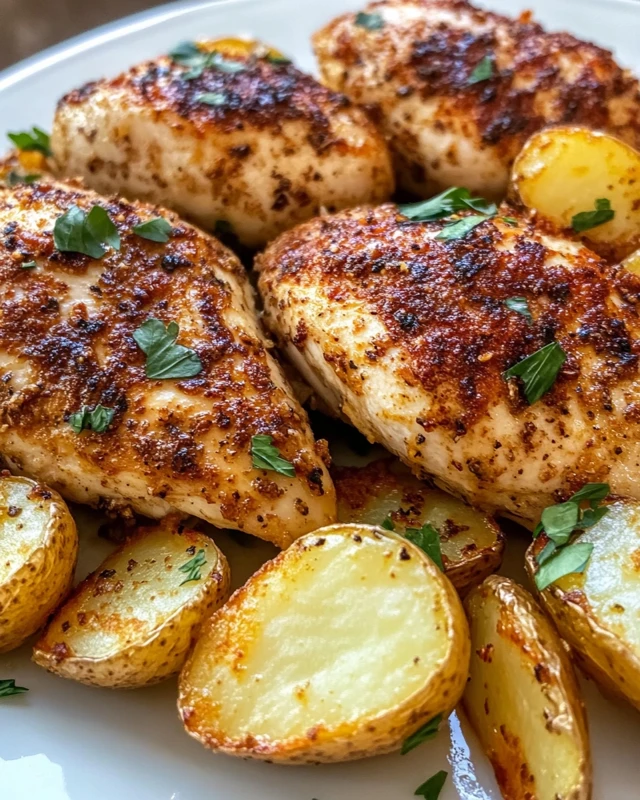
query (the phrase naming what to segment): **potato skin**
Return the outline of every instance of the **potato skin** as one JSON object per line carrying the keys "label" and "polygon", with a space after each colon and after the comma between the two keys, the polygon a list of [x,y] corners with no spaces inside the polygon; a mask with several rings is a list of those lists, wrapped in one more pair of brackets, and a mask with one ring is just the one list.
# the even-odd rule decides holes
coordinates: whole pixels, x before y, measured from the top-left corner
{"label": "potato skin", "polygon": [[[136,533],[75,588],[73,593],[50,621],[34,649],[33,661],[61,677],[68,678],[90,685],[111,688],[136,688],[162,681],[180,670],[204,621],[228,596],[230,575],[226,559],[208,536],[192,530],[178,531],[174,528],[166,531],[167,535],[182,538],[186,547],[207,548],[207,554],[215,553],[217,558],[211,571],[195,584],[197,590],[192,597],[145,637],[136,641],[135,634],[127,640],[127,625],[134,628],[136,621],[135,573],[132,573],[131,583],[123,589],[122,580],[110,581],[110,573],[119,566],[130,571],[131,561],[122,563],[123,553],[131,554],[146,537],[154,534],[155,529],[142,529]],[[125,643],[105,656],[75,655],[74,641],[77,628],[87,624],[104,628],[121,636]],[[84,613],[80,610],[85,598],[98,595],[115,597],[122,592],[131,594],[131,619],[120,618],[117,613]]]}
{"label": "potato skin", "polygon": [[[438,714],[448,715],[457,702],[466,683],[469,654],[468,628],[460,600],[454,588],[424,552],[397,534],[367,525],[336,524],[319,530],[295,541],[290,548],[268,562],[234,593],[228,603],[212,616],[181,674],[179,689],[178,709],[188,733],[208,748],[231,755],[284,764],[302,764],[346,761],[387,753],[399,749],[405,739]],[[215,714],[215,703],[207,689],[198,697],[199,688],[191,683],[194,664],[220,638],[242,653],[243,639],[252,628],[242,618],[243,609],[259,604],[273,573],[286,570],[293,583],[304,578],[304,570],[296,575],[296,562],[303,560],[305,553],[337,533],[361,542],[370,537],[380,541],[388,541],[391,547],[418,559],[430,581],[435,582],[439,590],[438,605],[447,610],[447,633],[449,644],[446,657],[424,686],[401,704],[380,714],[344,722],[332,728],[321,723],[299,734],[278,740],[265,736],[247,734],[241,738],[232,738],[216,727],[216,719],[207,719],[207,713]]]}
{"label": "potato skin", "polygon": [[[500,709],[503,681],[518,680],[516,668],[502,676],[489,673],[490,665],[496,662],[496,652],[502,640],[504,648],[514,643],[519,649],[521,663],[529,662],[536,682],[535,689],[544,699],[544,713],[538,717],[534,704],[526,694],[532,690],[525,684],[519,690],[528,714],[527,725],[533,729],[534,745],[541,743],[541,737],[548,736],[549,747],[553,747],[551,738],[559,735],[570,737],[579,755],[579,782],[567,793],[555,792],[555,800],[588,800],[591,796],[591,767],[586,717],[577,682],[569,658],[553,627],[527,591],[511,580],[502,576],[492,575],[466,597],[464,607],[470,620],[472,643],[471,677],[462,699],[462,706],[477,734],[493,766],[504,800],[547,800],[550,795],[541,793],[537,782],[536,765],[523,744],[524,730],[508,727],[510,708]],[[496,628],[491,631],[491,641],[486,642],[481,628],[482,616],[492,614],[486,602],[497,602],[499,610]]]}
{"label": "potato skin", "polygon": [[[7,486],[24,486],[28,491],[25,501],[47,507],[49,517],[38,546],[26,556],[22,565],[0,587],[0,654],[18,647],[41,627],[70,589],[77,560],[78,540],[75,522],[62,498],[55,491],[30,479],[19,477],[2,477],[0,481],[0,491],[3,495]],[[0,536],[2,524],[0,520]]]}

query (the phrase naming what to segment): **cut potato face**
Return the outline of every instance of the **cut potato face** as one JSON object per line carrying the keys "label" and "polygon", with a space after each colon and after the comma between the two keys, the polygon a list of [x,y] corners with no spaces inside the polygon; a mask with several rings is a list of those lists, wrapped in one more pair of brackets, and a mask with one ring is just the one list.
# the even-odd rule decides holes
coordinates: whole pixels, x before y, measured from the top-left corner
{"label": "cut potato face", "polygon": [[113,688],[133,688],[157,682],[180,670],[203,622],[228,597],[229,573],[226,560],[209,536],[190,530],[181,530],[175,522],[167,521],[159,527],[141,530],[110,556],[76,588],[69,600],[57,611],[34,649],[34,661],[55,674],[89,684]]}
{"label": "cut potato face", "polygon": [[514,163],[512,174],[512,189],[523,203],[558,228],[571,228],[573,216],[594,210],[596,199],[608,200],[614,213],[613,219],[584,231],[582,238],[595,251],[616,260],[624,258],[640,245],[640,153],[625,143],[607,134],[576,127],[560,127],[540,131],[528,140]]}
{"label": "cut potato face", "polygon": [[397,459],[381,459],[363,467],[338,467],[331,470],[338,499],[338,519],[342,522],[381,525],[385,519],[391,519],[396,532],[403,534],[407,528],[419,528],[427,522],[438,530],[445,573],[462,595],[500,567],[504,549],[504,535],[493,519],[456,498],[419,481]]}
{"label": "cut potato face", "polygon": [[467,677],[469,653],[468,628],[459,598],[452,586],[424,552],[396,534],[363,525],[334,525],[304,536],[264,566],[209,621],[180,677],[179,709],[187,731],[209,748],[231,754],[288,763],[343,761],[399,749],[404,739],[437,715],[450,713],[461,695]]}
{"label": "cut potato face", "polygon": [[[564,576],[541,592],[541,601],[554,621],[561,635],[571,645],[579,665],[607,689],[625,698],[640,711],[640,504],[628,500],[609,504],[607,514],[575,541],[593,543],[592,555],[583,573],[575,573]],[[536,567],[535,556],[544,545],[544,537],[538,537],[527,552],[527,569],[533,577]]]}
{"label": "cut potato face", "polygon": [[463,706],[494,768],[504,800],[589,800],[591,789],[591,766],[586,720],[575,676],[560,639],[529,593],[509,579],[499,576],[491,576],[465,598],[465,606],[470,622],[472,650],[470,676],[463,698]]}
{"label": "cut potato face", "polygon": [[56,492],[27,478],[13,477],[1,477],[0,482],[0,652],[6,652],[19,646],[45,623],[48,617],[70,589],[77,558],[78,540],[75,524],[64,501]]}

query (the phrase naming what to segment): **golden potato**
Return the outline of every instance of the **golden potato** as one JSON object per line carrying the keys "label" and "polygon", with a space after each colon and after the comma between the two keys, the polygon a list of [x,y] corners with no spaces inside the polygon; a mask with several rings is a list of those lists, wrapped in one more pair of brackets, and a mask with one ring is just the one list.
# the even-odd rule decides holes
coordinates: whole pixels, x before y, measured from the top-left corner
{"label": "golden potato", "polygon": [[[571,645],[576,659],[583,669],[607,689],[625,698],[640,711],[640,504],[632,501],[619,501],[609,505],[607,514],[575,541],[593,543],[593,550],[584,572],[567,574],[541,592],[541,601],[564,639]],[[544,545],[546,537],[540,536],[531,546],[527,554],[527,569],[533,577],[536,569],[535,556]]]}
{"label": "golden potato", "polygon": [[0,653],[16,648],[39,629],[70,589],[77,558],[78,540],[75,523],[65,503],[56,492],[30,479],[18,477],[0,477]]}
{"label": "golden potato", "polygon": [[180,670],[203,622],[228,597],[229,573],[226,559],[209,537],[192,530],[183,530],[170,519],[157,527],[140,530],[112,554],[76,588],[66,603],[56,612],[34,649],[33,661],[58,675],[92,685],[114,688],[133,688],[161,681]]}
{"label": "golden potato", "polygon": [[372,462],[364,467],[334,467],[331,472],[338,499],[338,520],[342,522],[381,525],[385,519],[390,519],[396,531],[404,534],[407,528],[419,528],[427,522],[439,532],[444,572],[462,595],[500,567],[504,549],[504,535],[493,518],[469,506],[459,499],[433,488],[418,480],[398,460],[385,458]]}
{"label": "golden potato", "polygon": [[465,599],[465,607],[470,621],[472,649],[470,678],[463,697],[463,706],[493,766],[504,800],[589,800],[591,789],[591,763],[586,719],[575,676],[560,639],[529,593],[509,579],[499,576],[490,576]]}
{"label": "golden potato", "polygon": [[514,164],[512,172],[512,191],[528,208],[535,209],[539,215],[559,228],[572,228],[572,218],[579,214],[595,211],[596,200],[607,200],[615,214],[611,220],[587,229],[581,235],[586,244],[596,251],[611,259],[620,260],[640,246],[640,153],[620,140],[608,134],[577,127],[560,127],[543,130],[533,135],[524,146]]}
{"label": "golden potato", "polygon": [[622,262],[622,266],[626,268],[629,271],[636,274],[640,274],[640,248],[632,253]]}
{"label": "golden potato", "polygon": [[330,762],[360,758],[399,749],[406,738],[438,715],[450,712],[462,693],[467,675],[469,655],[468,629],[461,603],[452,585],[421,549],[394,533],[370,526],[337,524],[303,536],[262,568],[210,619],[181,675],[178,707],[188,733],[212,749],[234,755],[288,763]]}

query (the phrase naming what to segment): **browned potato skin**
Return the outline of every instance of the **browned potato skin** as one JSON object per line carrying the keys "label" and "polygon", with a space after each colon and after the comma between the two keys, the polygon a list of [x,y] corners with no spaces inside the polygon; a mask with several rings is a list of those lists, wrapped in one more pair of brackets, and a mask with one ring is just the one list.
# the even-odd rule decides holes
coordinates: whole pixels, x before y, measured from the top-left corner
{"label": "browned potato skin", "polygon": [[[389,516],[396,527],[419,527],[423,524],[420,513],[428,495],[434,492],[442,494],[440,490],[430,488],[426,483],[418,481],[398,460],[385,458],[372,462],[364,467],[332,467],[331,474],[337,494],[339,520],[341,506],[351,511],[361,509],[368,504],[373,496],[396,490],[403,491],[402,510]],[[478,511],[495,531],[495,542],[489,547],[473,548],[463,551],[462,558],[454,560],[447,556],[447,543],[459,533],[454,520],[447,519],[445,528],[439,530],[440,535],[444,572],[460,595],[464,596],[470,589],[499,568],[503,557],[505,541],[504,534],[493,518]]]}
{"label": "browned potato skin", "polygon": [[[629,702],[640,711],[640,686],[637,679],[640,669],[638,661],[613,633],[600,625],[591,611],[588,600],[584,593],[578,590],[566,592],[555,582],[538,594],[539,600],[565,641],[570,645],[573,659],[587,675],[591,676],[606,692]],[[526,555],[526,568],[533,581],[537,567],[535,558],[547,541],[546,535],[542,534],[531,543]]]}
{"label": "browned potato skin", "polygon": [[[589,741],[586,716],[578,685],[569,657],[553,626],[527,591],[510,579],[493,574],[466,596],[464,605],[469,618],[472,605],[494,593],[502,605],[497,636],[503,636],[520,645],[523,656],[531,661],[531,667],[545,694],[548,705],[547,731],[552,732],[555,724],[566,731],[569,727],[588,755]],[[538,800],[534,776],[530,770],[517,733],[500,726],[500,730],[494,729],[491,742],[481,740],[495,773],[504,800]],[[581,785],[568,795],[558,796],[558,800],[591,800],[591,764],[588,758],[583,759]],[[462,699],[462,706],[472,725],[478,734],[477,714],[488,714],[488,695],[482,709],[469,705],[469,683]],[[472,673],[474,658],[491,663],[491,651],[488,646],[474,651],[473,622],[470,621],[472,633]]]}
{"label": "browned potato skin", "polygon": [[[34,649],[33,660],[39,665],[61,677],[72,679],[90,685],[108,688],[138,688],[160,682],[178,672],[182,667],[203,623],[228,597],[230,575],[226,559],[210,538],[194,530],[182,530],[171,516],[163,525],[173,527],[172,534],[183,538],[186,546],[192,545],[195,551],[205,543],[218,555],[209,574],[203,574],[199,583],[201,591],[195,600],[181,608],[152,633],[151,637],[143,643],[135,642],[113,655],[104,658],[76,657],[73,650],[73,626],[86,624],[109,627],[113,633],[113,620],[98,617],[86,621],[78,611],[83,596],[89,593],[104,595],[121,592],[121,581],[112,581],[105,572],[105,567],[113,563],[119,553],[147,536],[153,529],[141,528],[76,587],[68,599],[51,619]],[[127,624],[123,620],[122,637],[127,635]]]}

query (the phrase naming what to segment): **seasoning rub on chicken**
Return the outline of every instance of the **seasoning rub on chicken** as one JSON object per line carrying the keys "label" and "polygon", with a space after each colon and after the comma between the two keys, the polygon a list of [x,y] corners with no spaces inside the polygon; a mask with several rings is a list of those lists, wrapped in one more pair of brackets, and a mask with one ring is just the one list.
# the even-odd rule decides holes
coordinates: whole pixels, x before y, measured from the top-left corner
{"label": "seasoning rub on chicken", "polygon": [[404,460],[419,477],[434,476],[442,486],[480,506],[501,510],[524,521],[537,521],[543,508],[588,482],[609,482],[612,493],[640,499],[640,382],[638,373],[640,276],[610,266],[582,245],[543,233],[523,217],[460,212],[459,220],[412,221],[392,204],[375,209],[355,209],[309,222],[281,236],[258,258],[259,286],[267,310],[267,323],[313,388],[334,411],[344,413],[368,438],[381,443]]}
{"label": "seasoning rub on chicken", "polygon": [[90,83],[62,98],[56,112],[50,143],[61,175],[82,177],[95,190],[159,203],[173,209],[206,230],[229,229],[244,245],[259,247],[284,230],[317,214],[321,207],[334,210],[369,202],[382,202],[390,197],[394,182],[387,145],[365,114],[343,95],[331,91],[281,57],[263,47],[236,39],[180,45],[173,53],[138,65],[117,77]]}
{"label": "seasoning rub on chicken", "polygon": [[548,33],[526,12],[513,19],[474,7],[465,0],[385,0],[368,4],[362,12],[342,14],[313,37],[323,81],[333,89],[345,92],[352,100],[373,110],[391,144],[400,184],[423,198],[450,186],[461,185],[493,199],[505,195],[510,166],[528,136],[546,126],[556,124],[576,124],[612,133],[640,150],[640,85],[630,72],[619,67],[610,52],[566,33]]}
{"label": "seasoning rub on chicken", "polygon": [[100,196],[72,185],[37,183],[0,191],[0,451],[17,471],[51,485],[69,499],[117,510],[126,507],[155,518],[176,509],[223,527],[242,529],[283,547],[302,534],[335,520],[335,495],[322,459],[323,445],[315,443],[306,418],[269,351],[256,319],[253,293],[239,260],[218,242],[161,208]]}

